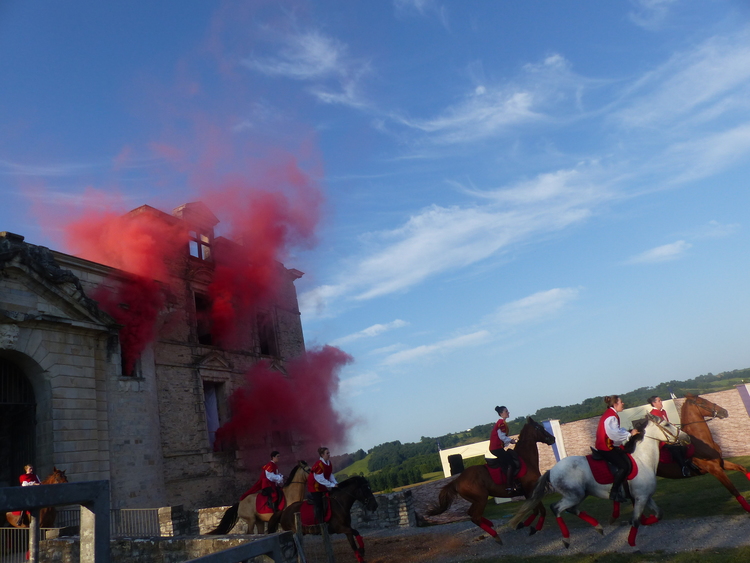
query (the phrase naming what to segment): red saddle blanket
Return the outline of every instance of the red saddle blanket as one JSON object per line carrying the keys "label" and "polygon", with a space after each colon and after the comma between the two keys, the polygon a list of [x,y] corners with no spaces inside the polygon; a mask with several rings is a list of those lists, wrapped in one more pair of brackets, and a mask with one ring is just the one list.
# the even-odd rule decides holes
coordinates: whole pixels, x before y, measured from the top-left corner
{"label": "red saddle blanket", "polygon": [[[494,468],[486,464],[485,465],[492,479],[496,484],[501,485],[506,485],[506,478],[505,473],[502,468],[498,467]],[[519,479],[525,475],[527,471],[527,466],[523,460],[519,457],[520,462],[521,466],[518,472],[515,477]]]}
{"label": "red saddle blanket", "polygon": [[[319,524],[319,523],[315,517],[314,506],[311,502],[303,501],[300,508],[301,521],[303,526],[311,526]],[[331,517],[331,502],[328,498],[324,520],[326,522],[330,521]]]}
{"label": "red saddle blanket", "polygon": [[[602,460],[594,460],[592,455],[587,455],[586,458],[596,482],[600,484],[613,484],[613,475],[606,461]],[[627,481],[633,479],[638,473],[638,468],[636,463],[628,453],[632,468],[630,473],[627,477]]]}
{"label": "red saddle blanket", "polygon": [[[660,454],[659,463],[663,463],[667,464],[675,462],[672,455],[670,450],[666,447],[662,447],[660,450]],[[686,454],[688,459],[693,459],[695,452],[695,447],[692,443],[688,445]]]}
{"label": "red saddle blanket", "polygon": [[[240,500],[241,501],[251,494],[257,494],[256,501],[256,512],[259,514],[269,514],[273,512],[270,506],[268,506],[268,497],[260,493],[261,489],[261,481],[259,478],[255,484],[241,495]],[[286,500],[282,494],[282,498],[278,508],[279,510],[283,510],[286,506]]]}

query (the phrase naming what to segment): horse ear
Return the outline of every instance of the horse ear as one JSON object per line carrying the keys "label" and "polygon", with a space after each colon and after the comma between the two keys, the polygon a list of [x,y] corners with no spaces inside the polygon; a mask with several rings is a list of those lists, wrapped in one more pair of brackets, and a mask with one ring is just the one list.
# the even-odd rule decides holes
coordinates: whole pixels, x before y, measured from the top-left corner
{"label": "horse ear", "polygon": [[531,416],[528,416],[527,419],[527,423],[534,423],[534,422]]}

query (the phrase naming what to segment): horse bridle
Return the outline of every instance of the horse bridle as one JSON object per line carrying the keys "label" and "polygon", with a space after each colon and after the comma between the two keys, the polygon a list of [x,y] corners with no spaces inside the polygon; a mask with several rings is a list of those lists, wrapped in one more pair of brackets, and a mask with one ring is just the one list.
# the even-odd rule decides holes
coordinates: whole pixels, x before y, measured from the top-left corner
{"label": "horse bridle", "polygon": [[[658,421],[653,423],[660,429],[664,436],[668,438],[666,442],[668,444],[673,444],[680,443],[680,438],[679,440],[678,434],[674,434],[664,427]],[[659,441],[658,438],[654,438],[650,436],[646,436],[644,433],[644,437],[647,437]],[[670,442],[669,438],[673,438]]]}
{"label": "horse bridle", "polygon": [[[713,420],[717,418],[718,414],[718,407],[715,403],[711,403],[712,407],[711,412],[711,417],[707,420]],[[686,403],[692,404],[699,408],[699,409],[703,410],[706,408],[700,404],[694,399],[686,399]],[[694,421],[678,425],[682,428],[691,424],[700,423],[706,423],[705,416],[700,420]]]}

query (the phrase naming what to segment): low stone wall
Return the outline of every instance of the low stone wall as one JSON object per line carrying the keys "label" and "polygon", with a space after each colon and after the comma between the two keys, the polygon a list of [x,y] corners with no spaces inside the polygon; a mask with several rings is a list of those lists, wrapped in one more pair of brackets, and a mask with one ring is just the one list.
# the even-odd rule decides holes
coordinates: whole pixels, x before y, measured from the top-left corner
{"label": "low stone wall", "polygon": [[[111,550],[111,563],[181,563],[187,560],[203,556],[250,542],[258,538],[253,536],[215,537],[209,537],[118,539],[110,542]],[[40,550],[41,560],[50,563],[79,563],[80,546],[78,538],[49,540],[40,542]],[[259,562],[262,558],[256,558]]]}
{"label": "low stone wall", "polygon": [[352,528],[359,529],[416,527],[417,521],[411,489],[399,492],[375,495],[378,503],[378,509],[374,512],[366,511],[360,503],[355,503],[351,510],[352,522]]}

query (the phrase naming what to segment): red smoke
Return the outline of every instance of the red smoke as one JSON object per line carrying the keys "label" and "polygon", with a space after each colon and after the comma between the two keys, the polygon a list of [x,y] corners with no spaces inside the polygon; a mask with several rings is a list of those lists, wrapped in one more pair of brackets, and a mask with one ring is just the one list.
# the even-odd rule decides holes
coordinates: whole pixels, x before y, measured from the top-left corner
{"label": "red smoke", "polygon": [[[269,369],[266,363],[258,363],[246,373],[245,385],[236,391],[230,399],[230,407],[233,413],[232,419],[217,431],[217,445],[235,442],[239,445],[252,446],[260,438],[274,432],[291,433],[294,440],[303,440],[312,451],[320,445],[333,446],[343,444],[350,425],[333,409],[332,398],[337,391],[339,382],[338,372],[346,364],[352,361],[352,357],[335,347],[326,346],[307,351],[304,356],[291,360],[287,364],[288,377]],[[271,444],[276,448],[280,444]]]}

